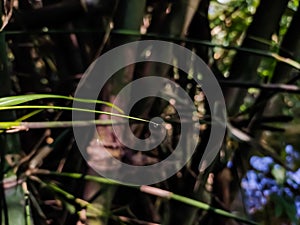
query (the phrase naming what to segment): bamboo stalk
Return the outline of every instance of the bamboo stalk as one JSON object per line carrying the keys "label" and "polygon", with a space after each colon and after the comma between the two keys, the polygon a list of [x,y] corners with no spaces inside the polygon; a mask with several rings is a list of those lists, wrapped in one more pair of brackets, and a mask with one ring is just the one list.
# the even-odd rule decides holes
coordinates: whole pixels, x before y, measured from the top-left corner
{"label": "bamboo stalk", "polygon": [[[286,57],[284,57],[274,52],[269,51],[265,50],[261,50],[256,48],[251,48],[229,45],[216,44],[209,41],[199,40],[191,38],[175,37],[171,35],[161,35],[154,33],[141,34],[141,33],[133,30],[121,29],[116,29],[112,31],[111,30],[111,34],[115,34],[127,36],[138,36],[144,38],[152,38],[158,40],[163,40],[167,41],[178,42],[178,43],[183,42],[193,44],[206,46],[212,48],[219,48],[252,54],[255,55],[274,59],[275,60],[286,64],[300,71],[300,63],[296,61]],[[82,29],[65,31],[67,30],[60,30],[43,29],[39,30],[33,30],[19,31],[15,30],[7,31],[7,35],[35,34],[55,34],[76,33],[101,33],[101,31],[97,30]]]}
{"label": "bamboo stalk", "polygon": [[[4,178],[5,172],[8,166],[5,157],[8,154],[20,154],[20,142],[18,134],[12,134],[8,135],[4,133],[0,133],[0,154],[1,158],[0,165],[0,201],[0,223],[9,224],[17,224],[21,225],[25,224],[25,219],[23,223],[18,221],[23,219],[23,207],[20,203],[24,200],[22,196],[16,196],[13,200],[10,195],[11,194],[9,190],[5,189]],[[11,89],[10,78],[8,68],[8,61],[6,45],[5,34],[2,30],[0,33],[0,97],[10,95]],[[2,121],[10,121],[15,120],[15,116],[14,112],[6,112],[0,111],[0,117]],[[18,217],[11,215],[13,207],[13,212],[19,215]],[[2,18],[2,9],[0,9],[0,18]]]}

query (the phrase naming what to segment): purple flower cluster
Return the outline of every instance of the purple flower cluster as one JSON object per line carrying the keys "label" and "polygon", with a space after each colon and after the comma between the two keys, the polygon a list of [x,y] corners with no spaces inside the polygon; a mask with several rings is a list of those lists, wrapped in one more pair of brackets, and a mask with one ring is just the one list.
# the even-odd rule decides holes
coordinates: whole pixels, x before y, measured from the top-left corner
{"label": "purple flower cluster", "polygon": [[[295,209],[295,217],[300,220],[300,196],[298,191],[300,188],[300,169],[293,171],[286,170],[282,167],[274,162],[274,160],[270,157],[265,157],[253,156],[250,160],[250,165],[252,166],[252,170],[249,170],[246,175],[242,180],[241,185],[244,191],[246,208],[249,213],[254,213],[258,210],[262,210],[271,197],[271,195],[275,195],[279,197],[284,201],[288,202],[291,208]],[[299,162],[300,158],[300,154],[291,145],[287,145],[285,150],[286,156],[285,154],[286,165],[290,168],[295,168]]]}

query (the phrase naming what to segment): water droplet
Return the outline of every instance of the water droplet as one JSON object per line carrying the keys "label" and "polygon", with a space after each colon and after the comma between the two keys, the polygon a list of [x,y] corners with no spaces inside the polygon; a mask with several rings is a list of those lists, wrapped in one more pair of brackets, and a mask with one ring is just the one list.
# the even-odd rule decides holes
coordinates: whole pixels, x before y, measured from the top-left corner
{"label": "water droplet", "polygon": [[153,117],[155,118],[152,118],[149,125],[150,125],[150,129],[152,127],[156,129],[160,127],[161,123],[162,125],[163,123],[164,122],[162,118],[158,117]]}
{"label": "water droplet", "polygon": [[156,128],[158,128],[158,124],[154,123],[153,122],[153,127]]}

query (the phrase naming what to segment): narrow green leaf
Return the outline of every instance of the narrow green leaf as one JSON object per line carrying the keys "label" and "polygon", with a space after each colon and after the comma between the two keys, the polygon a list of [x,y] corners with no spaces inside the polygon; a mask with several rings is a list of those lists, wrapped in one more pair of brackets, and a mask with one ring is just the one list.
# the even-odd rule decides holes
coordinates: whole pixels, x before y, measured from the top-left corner
{"label": "narrow green leaf", "polygon": [[153,125],[162,125],[148,120],[135,117],[129,116],[122,114],[115,113],[103,111],[86,109],[80,108],[76,108],[60,106],[54,106],[36,105],[15,105],[13,106],[0,106],[0,110],[7,110],[26,109],[46,109],[63,110],[78,111],[90,113],[102,114],[119,117],[122,118],[130,119],[143,122],[155,124]]}
{"label": "narrow green leaf", "polygon": [[237,216],[230,212],[212,207],[208,204],[192,199],[179,195],[172,193],[171,198],[171,199],[176,200],[189,205],[205,210],[214,212],[215,213],[222,216],[234,219],[241,222],[253,225],[259,225],[256,222],[248,220],[245,218]]}
{"label": "narrow green leaf", "polygon": [[45,182],[41,180],[36,177],[32,177],[30,178],[38,182],[50,190],[54,193],[58,194],[60,199],[61,199],[66,206],[69,207],[69,210],[73,211],[72,209],[72,205],[67,201],[69,201],[73,202],[79,205],[83,208],[87,208],[88,209],[94,214],[98,216],[109,216],[109,212],[104,212],[104,211],[99,209],[92,204],[82,199],[76,197],[72,194],[66,191],[55,184],[47,182]]}
{"label": "narrow green leaf", "polygon": [[30,94],[28,95],[24,95],[12,96],[0,98],[0,107],[3,106],[12,106],[22,104],[30,101],[42,99],[62,99],[75,101],[87,103],[100,104],[106,105],[117,110],[118,112],[123,113],[123,110],[111,103],[104,101],[87,99],[77,98],[72,97],[68,96],[57,95],[47,94]]}
{"label": "narrow green leaf", "polygon": [[43,111],[41,108],[40,110],[36,110],[29,113],[23,116],[16,120],[18,122],[24,121],[25,120]]}
{"label": "narrow green leaf", "polygon": [[121,185],[131,187],[139,190],[145,193],[153,195],[159,197],[167,199],[172,199],[192,206],[201,209],[208,211],[211,211],[219,215],[226,217],[231,218],[244,223],[252,225],[259,225],[256,222],[248,220],[245,218],[237,216],[230,212],[212,207],[208,204],[199,201],[183,196],[175,194],[171,192],[154,187],[143,185],[144,186],[139,186],[122,183],[117,182],[106,178],[89,175],[85,175],[78,173],[61,173],[49,171],[42,170],[38,170],[37,173],[38,174],[50,175],[66,177],[77,179],[85,179],[85,180],[114,185]]}
{"label": "narrow green leaf", "polygon": [[52,121],[32,122],[16,122],[18,121],[10,122],[0,122],[0,129],[7,130],[12,129],[17,131],[33,129],[55,128],[59,128],[78,127],[88,126],[92,125],[105,126],[116,124],[124,124],[122,123],[117,121],[111,120],[91,120],[89,121]]}

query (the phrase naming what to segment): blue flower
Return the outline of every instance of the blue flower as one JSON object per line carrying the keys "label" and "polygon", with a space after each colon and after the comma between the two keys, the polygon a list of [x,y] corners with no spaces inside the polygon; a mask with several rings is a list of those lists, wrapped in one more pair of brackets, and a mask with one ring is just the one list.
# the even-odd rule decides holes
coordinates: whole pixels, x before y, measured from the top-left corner
{"label": "blue flower", "polygon": [[257,170],[265,173],[269,172],[271,164],[275,163],[274,162],[272,158],[267,156],[268,157],[264,157],[252,156],[250,160],[250,163],[253,168]]}
{"label": "blue flower", "polygon": [[299,169],[295,172],[287,172],[287,177],[293,180],[296,184],[300,185],[300,169]]}
{"label": "blue flower", "polygon": [[293,146],[291,145],[287,145],[285,149],[286,153],[290,155],[293,154],[294,150]]}

